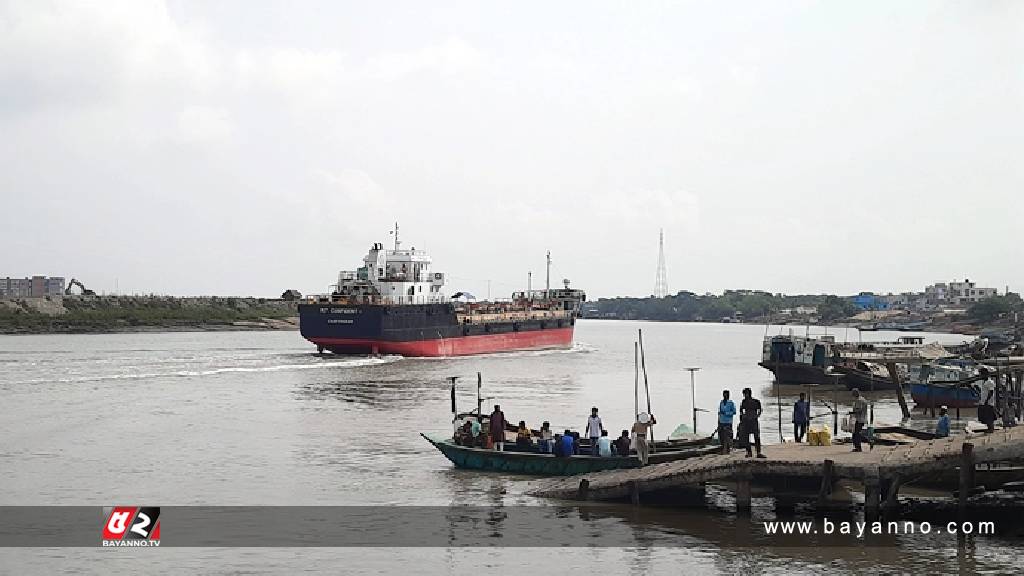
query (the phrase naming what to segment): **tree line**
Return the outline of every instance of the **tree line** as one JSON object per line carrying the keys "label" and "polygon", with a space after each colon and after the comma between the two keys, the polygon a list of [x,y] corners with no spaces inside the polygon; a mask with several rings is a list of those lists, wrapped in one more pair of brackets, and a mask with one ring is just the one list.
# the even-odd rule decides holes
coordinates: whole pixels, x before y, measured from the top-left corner
{"label": "tree line", "polygon": [[625,297],[605,298],[589,302],[585,307],[588,311],[587,316],[666,321],[719,321],[725,317],[734,318],[739,311],[745,319],[766,319],[780,316],[783,310],[793,310],[801,306],[817,308],[815,315],[819,321],[826,322],[845,318],[856,314],[859,310],[851,301],[834,295],[785,295],[753,290],[727,290],[722,295],[708,294],[700,295],[687,291],[659,298],[653,296],[642,298]]}

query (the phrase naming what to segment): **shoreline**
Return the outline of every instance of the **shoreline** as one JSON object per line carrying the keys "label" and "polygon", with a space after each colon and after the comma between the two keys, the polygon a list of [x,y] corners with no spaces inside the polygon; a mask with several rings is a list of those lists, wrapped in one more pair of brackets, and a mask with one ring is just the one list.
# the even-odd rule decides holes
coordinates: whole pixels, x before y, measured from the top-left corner
{"label": "shoreline", "polygon": [[[944,324],[940,326],[927,326],[917,330],[864,330],[863,333],[870,334],[878,332],[913,333],[926,333],[979,336],[985,328],[1012,328],[997,324],[988,325],[966,324]],[[583,316],[579,320],[617,322],[622,321],[716,325],[732,325],[765,326],[765,322],[755,322],[751,321],[735,322],[698,321],[688,320],[668,320],[652,318],[612,318],[590,317]],[[856,324],[811,324],[800,322],[769,322],[773,326],[811,327],[813,329],[842,329],[859,330]]]}
{"label": "shoreline", "polygon": [[78,326],[62,326],[49,329],[0,329],[0,336],[37,335],[74,335],[107,334],[160,333],[204,332],[240,332],[299,331],[298,317],[282,319],[270,319],[263,321],[240,321],[228,324],[220,323],[198,323],[171,325],[131,325],[106,327]]}

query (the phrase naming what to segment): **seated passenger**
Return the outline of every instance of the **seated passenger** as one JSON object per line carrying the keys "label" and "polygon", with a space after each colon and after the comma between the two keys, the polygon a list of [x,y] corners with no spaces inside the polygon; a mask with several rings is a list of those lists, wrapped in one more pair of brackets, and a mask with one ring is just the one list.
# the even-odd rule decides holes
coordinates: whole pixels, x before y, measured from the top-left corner
{"label": "seated passenger", "polygon": [[483,443],[484,438],[482,434],[482,428],[479,415],[477,417],[471,420],[470,430],[471,446],[478,447],[483,447],[484,441]]}
{"label": "seated passenger", "polygon": [[628,430],[622,430],[621,436],[615,440],[614,445],[615,451],[618,456],[628,456],[631,443]]}
{"label": "seated passenger", "polygon": [[608,457],[612,456],[611,440],[608,436],[607,430],[602,430],[601,435],[597,440],[597,455],[603,457]]}
{"label": "seated passenger", "polygon": [[560,457],[565,456],[564,452],[563,441],[562,443],[563,435],[561,434],[554,434],[553,439],[552,450],[554,455]]}
{"label": "seated passenger", "polygon": [[527,427],[525,421],[520,421],[518,427],[516,441],[517,447],[521,449],[531,449],[533,446],[531,430]]}
{"label": "seated passenger", "polygon": [[541,453],[552,453],[553,448],[552,443],[553,437],[549,422],[545,421],[542,425],[540,432],[539,448]]}
{"label": "seated passenger", "polygon": [[561,439],[561,456],[571,456],[575,454],[575,439],[572,432],[570,430],[566,429],[564,434]]}

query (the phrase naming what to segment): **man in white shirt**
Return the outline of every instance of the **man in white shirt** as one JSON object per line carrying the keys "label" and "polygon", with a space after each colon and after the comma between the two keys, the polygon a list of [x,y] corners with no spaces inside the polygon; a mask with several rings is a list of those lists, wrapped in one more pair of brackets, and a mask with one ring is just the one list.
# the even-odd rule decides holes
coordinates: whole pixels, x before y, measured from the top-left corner
{"label": "man in white shirt", "polygon": [[985,424],[987,428],[986,433],[993,433],[995,429],[996,409],[996,386],[994,381],[990,378],[988,369],[983,367],[979,370],[979,374],[983,379],[980,385],[980,392],[978,408],[978,417],[979,421]]}
{"label": "man in white shirt", "polygon": [[604,430],[603,424],[598,414],[598,408],[593,406],[591,414],[588,419],[586,427],[586,432],[590,440],[592,455],[596,456],[599,455],[598,441]]}

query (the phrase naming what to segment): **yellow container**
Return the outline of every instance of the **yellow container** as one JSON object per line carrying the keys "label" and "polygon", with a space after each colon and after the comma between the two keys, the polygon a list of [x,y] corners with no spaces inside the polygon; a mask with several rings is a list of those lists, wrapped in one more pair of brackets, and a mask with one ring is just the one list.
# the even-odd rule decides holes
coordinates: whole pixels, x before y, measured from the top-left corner
{"label": "yellow container", "polygon": [[827,427],[822,427],[819,432],[820,446],[831,446],[831,433]]}
{"label": "yellow container", "polygon": [[831,433],[827,427],[821,426],[823,427],[813,427],[808,430],[808,444],[815,446],[831,446]]}
{"label": "yellow container", "polygon": [[812,446],[816,446],[820,445],[820,435],[817,429],[810,428],[807,433],[807,443]]}

